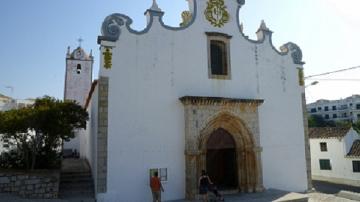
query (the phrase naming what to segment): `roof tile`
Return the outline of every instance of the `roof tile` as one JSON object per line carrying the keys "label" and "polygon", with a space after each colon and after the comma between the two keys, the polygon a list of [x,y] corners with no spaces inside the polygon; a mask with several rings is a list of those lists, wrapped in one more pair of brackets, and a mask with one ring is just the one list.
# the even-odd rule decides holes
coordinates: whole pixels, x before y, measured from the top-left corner
{"label": "roof tile", "polygon": [[360,157],[360,140],[355,140],[353,143],[353,144],[348,154],[346,155],[349,156]]}
{"label": "roof tile", "polygon": [[309,137],[312,138],[343,138],[347,133],[350,129],[350,127],[312,127],[314,128],[309,128]]}

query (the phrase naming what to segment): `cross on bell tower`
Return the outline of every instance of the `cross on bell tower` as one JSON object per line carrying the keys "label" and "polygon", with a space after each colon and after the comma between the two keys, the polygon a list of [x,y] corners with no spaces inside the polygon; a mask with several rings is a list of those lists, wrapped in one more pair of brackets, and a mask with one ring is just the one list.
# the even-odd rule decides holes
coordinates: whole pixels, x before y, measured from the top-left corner
{"label": "cross on bell tower", "polygon": [[81,47],[81,43],[84,41],[80,36],[77,41],[78,41],[79,45],[78,47]]}

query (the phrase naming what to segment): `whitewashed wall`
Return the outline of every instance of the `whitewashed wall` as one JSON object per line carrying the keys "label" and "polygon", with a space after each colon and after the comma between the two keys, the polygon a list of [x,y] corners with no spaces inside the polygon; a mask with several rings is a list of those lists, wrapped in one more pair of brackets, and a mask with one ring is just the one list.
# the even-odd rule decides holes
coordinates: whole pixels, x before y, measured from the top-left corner
{"label": "whitewashed wall", "polygon": [[[313,179],[330,181],[337,183],[347,184],[360,186],[360,173],[354,173],[352,163],[353,160],[360,160],[360,158],[351,158],[345,157],[349,150],[346,148],[346,144],[345,139],[352,139],[353,131],[350,131],[345,138],[340,139],[336,138],[324,139],[310,139],[311,161],[311,165],[312,175]],[[320,166],[319,159],[330,159],[332,170],[320,170]],[[320,142],[327,142],[327,152],[321,152],[320,150]]]}
{"label": "whitewashed wall", "polygon": [[[121,37],[113,44],[113,65],[111,71],[101,68],[99,76],[108,76],[110,80],[109,89],[108,173],[107,193],[98,195],[98,201],[148,201],[152,198],[149,186],[149,169],[155,167],[168,167],[168,181],[164,184],[165,192],[162,196],[164,200],[180,199],[185,197],[184,108],[178,99],[183,96],[208,96],[259,99],[265,100],[259,111],[263,170],[265,187],[294,191],[306,191],[307,185],[303,120],[301,102],[302,89],[299,85],[297,68],[290,55],[280,56],[273,48],[267,35],[263,43],[250,42],[241,35],[236,19],[237,1],[226,0],[226,4],[231,16],[230,21],[222,28],[213,28],[203,16],[206,0],[198,0],[197,18],[193,24],[185,30],[177,31],[165,29],[156,16],[150,29],[146,34],[136,35],[128,31],[125,26],[121,26]],[[231,65],[231,80],[208,79],[207,37],[204,32],[222,32],[233,36],[230,41]]]}
{"label": "whitewashed wall", "polygon": [[[87,126],[86,130],[82,130],[80,134],[79,133],[80,145],[80,157],[86,159],[87,159],[91,168],[93,179],[97,179],[97,160],[96,162],[97,154],[97,143],[98,109],[98,87],[96,86],[92,95],[91,100],[88,106],[87,110],[89,114],[89,121],[87,122]],[[96,180],[94,180],[94,185],[96,188]]]}

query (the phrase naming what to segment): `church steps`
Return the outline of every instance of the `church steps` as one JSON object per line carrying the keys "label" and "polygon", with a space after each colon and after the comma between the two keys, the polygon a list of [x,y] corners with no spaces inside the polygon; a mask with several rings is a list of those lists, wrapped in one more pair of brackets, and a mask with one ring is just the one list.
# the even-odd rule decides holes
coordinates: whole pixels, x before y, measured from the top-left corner
{"label": "church steps", "polygon": [[60,177],[59,193],[59,197],[63,199],[70,200],[80,199],[85,202],[89,201],[90,202],[95,201],[94,185],[91,172],[89,168],[85,162],[81,159],[76,160],[72,159],[72,160],[64,163],[70,164],[70,165],[63,166],[71,169],[62,169]]}

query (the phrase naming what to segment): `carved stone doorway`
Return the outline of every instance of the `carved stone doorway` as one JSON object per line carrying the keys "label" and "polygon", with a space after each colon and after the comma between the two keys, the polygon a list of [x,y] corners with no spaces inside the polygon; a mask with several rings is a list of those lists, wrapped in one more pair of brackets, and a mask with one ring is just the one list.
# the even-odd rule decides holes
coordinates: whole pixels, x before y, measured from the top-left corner
{"label": "carved stone doorway", "polygon": [[262,149],[260,143],[258,107],[263,101],[259,100],[210,97],[202,97],[186,96],[179,99],[184,104],[185,118],[185,132],[186,194],[186,199],[195,199],[198,193],[198,180],[201,174],[201,170],[207,170],[210,176],[215,183],[226,189],[234,189],[243,192],[258,192],[263,191],[261,156]]}
{"label": "carved stone doorway", "polygon": [[225,129],[219,128],[212,133],[209,138],[207,143],[206,162],[206,168],[209,175],[213,183],[221,190],[236,189],[238,188],[237,161],[236,163],[236,147],[235,142],[232,136]]}

